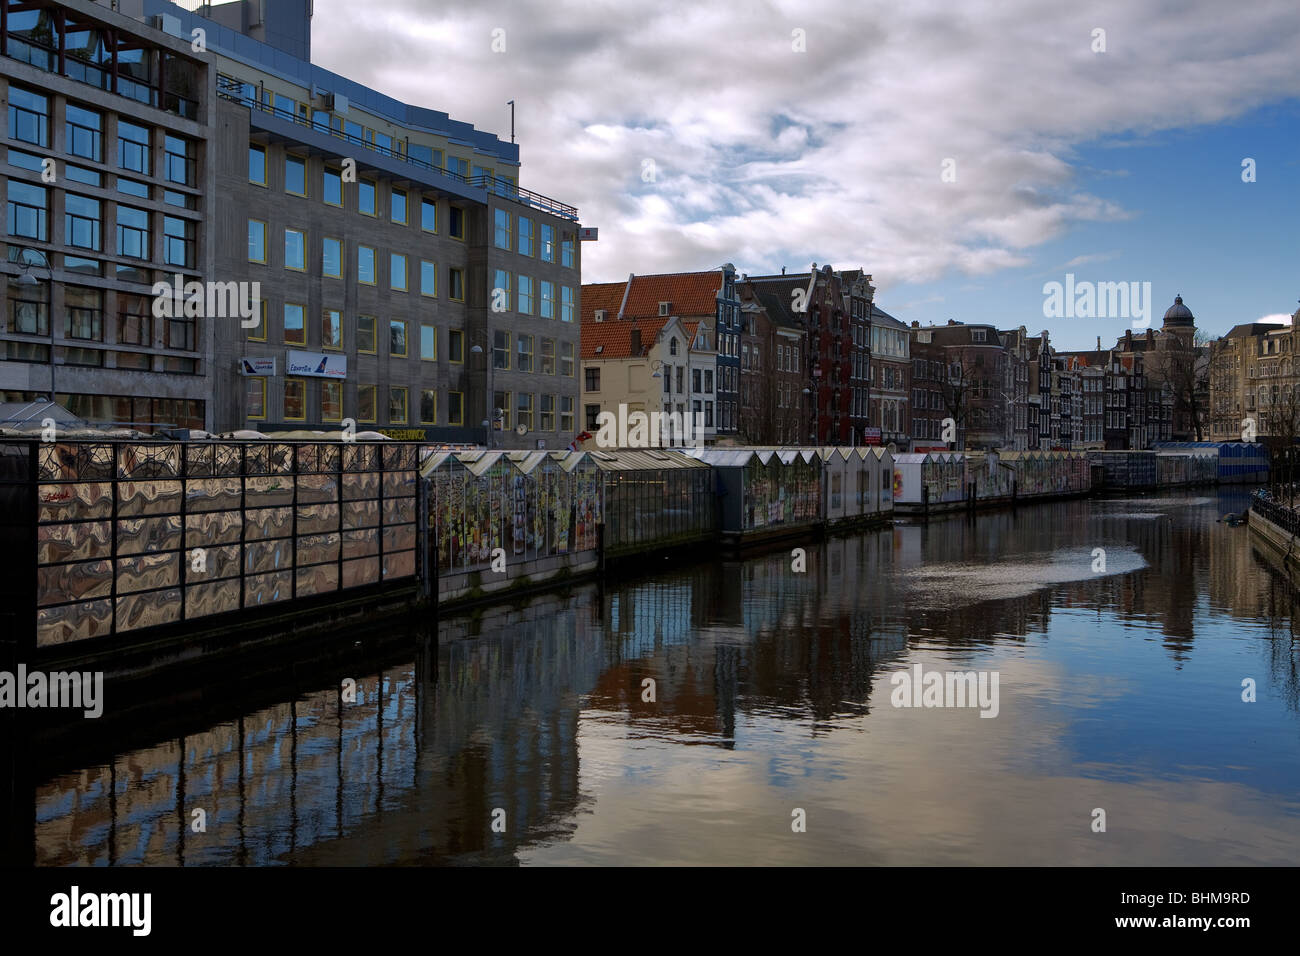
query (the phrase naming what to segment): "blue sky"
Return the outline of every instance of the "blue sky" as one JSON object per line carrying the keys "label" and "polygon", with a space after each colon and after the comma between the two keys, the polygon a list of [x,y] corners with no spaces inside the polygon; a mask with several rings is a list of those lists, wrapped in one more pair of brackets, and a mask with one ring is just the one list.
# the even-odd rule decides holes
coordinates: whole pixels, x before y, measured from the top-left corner
{"label": "blue sky", "polygon": [[[728,261],[750,274],[828,264],[873,273],[880,305],[907,322],[981,321],[1048,331],[1061,348],[1109,344],[1131,324],[1125,319],[1044,319],[1042,285],[1073,273],[1078,281],[1151,283],[1153,323],[1180,292],[1205,332],[1218,335],[1237,323],[1293,313],[1300,298],[1300,70],[1295,69],[1300,7],[1292,0],[1250,0],[1225,9],[1219,0],[1135,4],[1121,0],[1066,5],[1038,0],[972,0],[957,7],[942,0],[755,0],[740,6],[717,1],[631,5],[613,0],[375,0],[359,18],[351,0],[315,0],[314,61],[392,95],[508,137],[510,99],[516,100],[523,186],[575,205],[601,240],[584,245],[583,280],[612,281],[637,273],[707,269]],[[1256,183],[1243,183],[1241,162],[1256,160]],[[940,178],[945,160],[953,160],[953,182]]]}

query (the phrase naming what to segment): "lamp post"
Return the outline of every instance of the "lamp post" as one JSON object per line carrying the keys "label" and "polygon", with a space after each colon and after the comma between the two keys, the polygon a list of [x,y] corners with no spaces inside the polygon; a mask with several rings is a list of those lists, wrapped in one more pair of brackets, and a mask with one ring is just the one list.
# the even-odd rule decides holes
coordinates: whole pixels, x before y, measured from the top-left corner
{"label": "lamp post", "polygon": [[[476,343],[471,347],[470,352],[477,355],[481,354],[485,356],[485,396],[484,400],[485,414],[482,424],[486,432],[486,446],[491,450],[494,446],[494,432],[496,423],[502,419],[503,409],[493,408],[492,369],[492,357],[484,347]],[[475,333],[483,336],[485,343],[487,333],[481,330]]]}
{"label": "lamp post", "polygon": [[814,445],[820,447],[819,410],[819,405],[817,393],[811,386],[806,386],[803,390],[803,394],[811,397],[814,410]]}
{"label": "lamp post", "polygon": [[[45,270],[48,281],[53,282],[52,270],[45,254],[38,250],[23,247],[18,250],[18,262],[22,270],[16,281],[19,286],[27,288],[39,287],[43,279],[31,273],[31,269],[35,266]],[[54,325],[52,308],[47,308],[47,323],[49,335],[50,388],[49,400],[52,405],[55,400],[55,392]],[[37,262],[24,258],[30,255],[37,257]]]}

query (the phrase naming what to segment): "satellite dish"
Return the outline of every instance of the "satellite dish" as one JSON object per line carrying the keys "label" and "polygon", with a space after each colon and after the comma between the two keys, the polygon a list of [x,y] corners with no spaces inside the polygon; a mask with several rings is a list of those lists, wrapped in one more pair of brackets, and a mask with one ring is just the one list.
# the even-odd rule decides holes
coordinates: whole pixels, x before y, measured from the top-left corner
{"label": "satellite dish", "polygon": [[526,425],[521,424],[516,427],[516,433],[520,436],[524,436],[528,430]]}

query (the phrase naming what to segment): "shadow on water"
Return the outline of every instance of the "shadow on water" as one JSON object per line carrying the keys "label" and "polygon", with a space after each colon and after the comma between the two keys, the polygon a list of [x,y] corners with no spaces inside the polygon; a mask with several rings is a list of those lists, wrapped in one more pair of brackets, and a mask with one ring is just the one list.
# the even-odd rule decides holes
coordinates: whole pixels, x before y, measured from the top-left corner
{"label": "shadow on water", "polygon": [[[1260,689],[1287,705],[1269,714],[1274,759],[1290,759],[1296,744],[1295,594],[1248,542],[1248,530],[1215,523],[1220,513],[1245,510],[1244,494],[1210,492],[1124,500],[1076,501],[891,528],[807,545],[807,572],[794,574],[789,550],[740,561],[703,562],[600,588],[592,585],[410,627],[382,642],[365,639],[322,648],[321,657],[238,679],[156,693],[146,713],[114,720],[110,708],[95,732],[9,734],[13,785],[6,812],[6,862],[39,864],[328,865],[622,861],[628,848],[661,861],[760,860],[837,861],[837,842],[739,849],[789,775],[832,808],[855,806],[839,789],[868,767],[883,806],[870,812],[883,825],[904,773],[919,781],[941,758],[917,754],[890,703],[890,675],[917,662],[1002,669],[1005,695],[1045,679],[1043,668],[1093,672],[1129,668],[1160,688],[1144,711],[1105,710],[1108,731],[1176,707],[1178,672],[1228,651],[1223,628],[1250,624],[1249,651],[1267,662]],[[1098,734],[1076,708],[1073,690],[1020,691],[999,721],[966,721],[962,747],[991,746],[981,760],[1009,775],[1026,773],[1011,752],[1034,749],[1038,727],[1072,774],[1106,778],[1090,756]],[[671,810],[707,816],[715,797],[741,835],[695,850],[657,830],[653,841],[613,811],[612,792],[638,794],[646,821]],[[874,835],[859,839],[855,862],[946,862],[943,851],[895,846]],[[938,806],[899,808],[917,818],[932,814],[951,830],[965,795],[930,791]],[[1145,779],[1159,782],[1183,772],[1144,754],[1129,755]],[[979,862],[986,820],[947,840]],[[758,768],[766,777],[740,788],[730,777]],[[942,737],[958,725],[930,723],[926,733]],[[680,768],[699,768],[689,784],[675,784]],[[1042,767],[1040,803],[1054,798]]]}

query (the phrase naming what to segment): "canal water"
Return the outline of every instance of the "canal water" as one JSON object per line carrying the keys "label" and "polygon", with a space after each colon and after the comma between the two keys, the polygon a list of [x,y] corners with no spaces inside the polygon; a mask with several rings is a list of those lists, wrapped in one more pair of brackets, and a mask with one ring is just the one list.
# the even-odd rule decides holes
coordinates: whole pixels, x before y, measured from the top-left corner
{"label": "canal water", "polygon": [[[367,663],[245,706],[235,699],[227,714],[39,774],[29,815],[36,863],[206,865],[528,864],[971,864],[1205,865],[1294,864],[1300,857],[1300,685],[1294,599],[1280,574],[1251,543],[1249,531],[1216,520],[1247,505],[1244,495],[1210,492],[1056,504],[890,528],[806,545],[806,571],[793,571],[790,549],[741,561],[671,564],[648,576],[441,620],[436,642],[416,629],[405,661]],[[924,679],[930,672],[983,675],[984,706],[925,706]]]}

